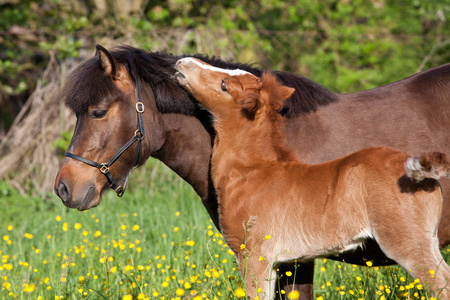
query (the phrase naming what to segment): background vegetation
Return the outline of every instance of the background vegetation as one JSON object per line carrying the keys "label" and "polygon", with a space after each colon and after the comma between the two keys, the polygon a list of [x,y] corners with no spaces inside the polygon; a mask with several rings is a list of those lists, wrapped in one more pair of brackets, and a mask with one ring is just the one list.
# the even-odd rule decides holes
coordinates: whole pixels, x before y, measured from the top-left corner
{"label": "background vegetation", "polygon": [[[0,292],[0,298],[35,299],[57,298],[84,299],[135,297],[166,299],[177,298],[177,289],[183,289],[184,296],[210,298],[236,297],[239,286],[239,278],[233,259],[228,253],[219,234],[211,229],[207,214],[192,189],[160,164],[151,161],[131,178],[132,185],[123,200],[108,194],[99,207],[86,214],[66,209],[52,193],[52,184],[63,152],[68,144],[75,121],[56,96],[67,72],[81,61],[92,55],[97,42],[109,48],[126,43],[151,51],[165,51],[177,54],[203,53],[237,61],[254,63],[262,68],[297,72],[318,82],[336,92],[351,92],[387,84],[428,68],[450,62],[450,0],[303,0],[291,1],[273,0],[189,1],[175,0],[0,0],[0,180]],[[396,267],[378,269],[340,264],[328,261],[317,261],[315,295],[320,299],[375,299],[430,298],[420,285]]]}

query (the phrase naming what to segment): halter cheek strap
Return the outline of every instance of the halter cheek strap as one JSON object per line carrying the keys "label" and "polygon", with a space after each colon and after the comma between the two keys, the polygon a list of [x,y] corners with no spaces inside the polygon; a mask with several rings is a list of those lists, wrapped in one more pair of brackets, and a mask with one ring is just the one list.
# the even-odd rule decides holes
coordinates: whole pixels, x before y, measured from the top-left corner
{"label": "halter cheek strap", "polygon": [[137,119],[137,129],[135,132],[133,137],[125,144],[105,163],[99,163],[80,156],[69,152],[66,152],[64,156],[72,158],[82,162],[98,169],[103,174],[107,177],[109,183],[111,188],[115,190],[116,194],[120,197],[124,194],[128,177],[125,182],[124,186],[119,185],[111,173],[109,169],[114,162],[132,145],[136,142],[138,143],[138,150],[135,165],[133,168],[133,170],[138,166],[141,152],[142,145],[142,141],[145,135],[143,119],[144,105],[141,101],[140,88],[139,78],[135,75],[136,83],[137,101],[136,105]]}

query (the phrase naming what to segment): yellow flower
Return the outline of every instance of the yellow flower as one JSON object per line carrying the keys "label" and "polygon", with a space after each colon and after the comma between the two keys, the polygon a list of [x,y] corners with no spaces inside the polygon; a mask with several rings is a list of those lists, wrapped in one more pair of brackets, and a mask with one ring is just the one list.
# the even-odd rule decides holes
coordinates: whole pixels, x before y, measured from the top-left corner
{"label": "yellow flower", "polygon": [[271,236],[270,235],[266,235],[265,238],[266,240],[270,240],[271,238]]}
{"label": "yellow flower", "polygon": [[287,296],[288,296],[289,299],[291,299],[295,300],[299,298],[300,296],[300,292],[296,290],[292,290],[294,291],[289,292]]}
{"label": "yellow flower", "polygon": [[4,241],[8,241],[9,240],[9,236],[8,235],[4,235],[3,238]]}
{"label": "yellow flower", "polygon": [[78,278],[80,282],[83,282],[85,280],[84,276],[79,276],[79,278]]}
{"label": "yellow flower", "polygon": [[292,276],[292,272],[291,271],[287,271],[286,274],[288,277]]}
{"label": "yellow flower", "polygon": [[155,297],[156,297],[160,294],[156,291],[155,291],[151,294]]}
{"label": "yellow flower", "polygon": [[178,297],[182,297],[185,293],[184,289],[180,288],[177,288],[176,290],[176,294]]}
{"label": "yellow flower", "polygon": [[185,282],[184,284],[184,288],[186,289],[190,289],[191,287],[190,283],[189,282]]}
{"label": "yellow flower", "polygon": [[111,273],[115,273],[117,270],[117,266],[113,266],[110,270]]}
{"label": "yellow flower", "polygon": [[123,296],[122,300],[132,300],[133,298],[133,296],[128,294],[124,296]]}
{"label": "yellow flower", "polygon": [[175,226],[177,227],[174,227],[173,231],[176,232],[178,232],[179,231],[179,227]]}
{"label": "yellow flower", "polygon": [[100,231],[96,231],[94,235],[96,237],[97,237],[101,236],[101,232]]}
{"label": "yellow flower", "polygon": [[194,246],[195,245],[195,241],[188,241],[187,240],[186,245],[190,246]]}
{"label": "yellow flower", "polygon": [[61,218],[58,214],[55,219],[57,220],[55,221],[59,221],[57,222],[61,221]]}
{"label": "yellow flower", "polygon": [[35,285],[33,284],[24,284],[24,292],[33,292],[35,289]]}
{"label": "yellow flower", "polygon": [[[264,260],[263,256],[259,256],[259,261],[263,261]],[[290,276],[290,275],[289,274],[289,276]]]}
{"label": "yellow flower", "polygon": [[245,290],[241,287],[237,288],[234,292],[234,293],[237,298],[242,298],[246,296]]}
{"label": "yellow flower", "polygon": [[141,293],[137,296],[137,299],[140,300],[145,298],[145,294]]}
{"label": "yellow flower", "polygon": [[12,270],[13,266],[12,264],[4,264],[3,267],[7,270],[9,271]]}
{"label": "yellow flower", "polygon": [[139,225],[134,225],[132,228],[133,231],[135,231],[139,230],[140,226],[139,228]]}
{"label": "yellow flower", "polygon": [[12,225],[8,225],[7,228],[8,231],[12,231],[13,230],[13,226]]}
{"label": "yellow flower", "polygon": [[124,267],[125,272],[129,271],[134,270],[134,266],[128,265]]}
{"label": "yellow flower", "polygon": [[240,247],[240,249],[245,249],[246,248],[245,244],[241,244]]}
{"label": "yellow flower", "polygon": [[77,231],[78,230],[82,227],[80,223],[75,223],[74,227]]}
{"label": "yellow flower", "polygon": [[373,265],[372,261],[367,261],[366,264],[367,266],[371,267]]}

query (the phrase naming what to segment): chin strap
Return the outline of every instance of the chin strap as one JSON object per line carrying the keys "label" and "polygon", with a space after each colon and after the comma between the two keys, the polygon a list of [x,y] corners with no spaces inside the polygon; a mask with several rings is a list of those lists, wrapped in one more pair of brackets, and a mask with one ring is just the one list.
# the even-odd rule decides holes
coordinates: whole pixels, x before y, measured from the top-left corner
{"label": "chin strap", "polygon": [[[110,184],[110,186],[116,193],[119,197],[123,196],[129,177],[134,169],[138,166],[141,152],[142,145],[142,141],[145,135],[143,119],[144,105],[141,101],[140,88],[139,78],[135,75],[136,83],[137,101],[136,105],[137,119],[137,129],[135,132],[133,137],[125,144],[105,163],[99,163],[85,158],[69,152],[66,152],[64,156],[72,158],[82,162],[98,169],[103,174],[106,176]],[[136,142],[138,143],[138,150],[135,165],[128,175],[125,181],[123,186],[119,185],[111,173],[109,169],[112,165],[129,147]]]}

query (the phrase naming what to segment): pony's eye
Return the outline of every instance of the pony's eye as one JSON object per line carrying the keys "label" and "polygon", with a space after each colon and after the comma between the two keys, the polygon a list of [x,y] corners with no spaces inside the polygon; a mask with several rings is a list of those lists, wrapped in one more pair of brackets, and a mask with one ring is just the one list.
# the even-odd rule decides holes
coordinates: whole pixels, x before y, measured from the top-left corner
{"label": "pony's eye", "polygon": [[99,119],[105,117],[108,111],[109,110],[94,110],[93,112],[92,110],[91,116],[92,118]]}
{"label": "pony's eye", "polygon": [[221,85],[221,87],[222,91],[227,92],[228,90],[227,91],[227,86],[224,80],[222,80]]}

